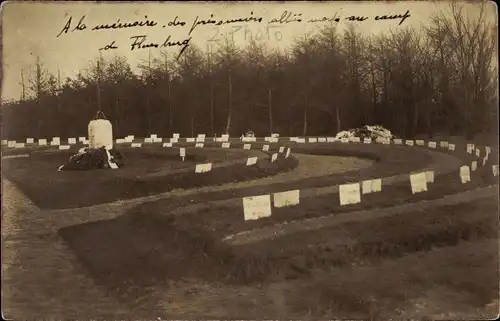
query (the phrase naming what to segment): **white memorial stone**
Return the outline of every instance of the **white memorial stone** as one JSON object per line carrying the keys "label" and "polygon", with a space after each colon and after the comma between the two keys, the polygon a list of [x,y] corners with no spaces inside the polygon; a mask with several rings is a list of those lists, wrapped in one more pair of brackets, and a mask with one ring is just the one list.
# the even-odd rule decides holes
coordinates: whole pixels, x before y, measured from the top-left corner
{"label": "white memorial stone", "polygon": [[271,158],[271,162],[275,162],[277,160],[278,154],[276,153],[274,154],[273,154]]}
{"label": "white memorial stone", "polygon": [[410,180],[412,192],[412,194],[414,194],[427,191],[427,181],[426,174],[427,173],[423,172],[422,173],[410,174]]}
{"label": "white memorial stone", "polygon": [[430,141],[428,144],[428,147],[431,148],[436,148],[437,147],[437,143],[435,142]]}
{"label": "white memorial stone", "polygon": [[222,140],[225,142],[227,142],[229,139],[229,135],[227,134],[225,134],[221,136]]}
{"label": "white memorial stone", "polygon": [[370,138],[364,138],[363,142],[366,144],[371,144],[372,143],[372,139]]}
{"label": "white memorial stone", "polygon": [[394,144],[399,145],[403,144],[402,143],[402,139],[394,139]]}
{"label": "white memorial stone", "polygon": [[195,142],[195,138],[186,138],[186,142],[188,143],[192,143]]}
{"label": "white memorial stone", "polygon": [[284,148],[286,147],[282,146],[280,147],[279,148],[279,153],[283,153],[284,152]]}
{"label": "white memorial stone", "polygon": [[327,142],[327,141],[326,137],[320,137],[322,138],[318,138],[318,142],[320,143],[324,143]]}
{"label": "white memorial stone", "polygon": [[327,137],[326,139],[328,143],[336,142],[335,141],[335,137]]}
{"label": "white memorial stone", "polygon": [[448,150],[450,151],[454,151],[455,149],[455,144],[451,144],[451,142],[448,146]]}
{"label": "white memorial stone", "polygon": [[208,163],[204,164],[197,164],[195,169],[195,173],[205,173],[211,171],[212,165],[212,163]]}
{"label": "white memorial stone", "polygon": [[287,148],[287,151],[285,155],[285,158],[288,158],[290,154],[291,150],[290,148]]}
{"label": "white memorial stone", "polygon": [[425,174],[427,183],[434,183],[434,171],[426,171]]}
{"label": "white memorial stone", "polygon": [[480,149],[476,149],[475,154],[476,152],[476,157],[480,157]]}
{"label": "white memorial stone", "polygon": [[351,136],[350,141],[355,143],[359,143],[361,142],[360,137],[352,137]]}
{"label": "white memorial stone", "polygon": [[278,193],[274,193],[273,196],[274,207],[279,208],[297,205],[300,203],[300,191],[298,190],[289,190],[291,191],[287,191]]}
{"label": "white memorial stone", "polygon": [[381,192],[382,186],[382,179],[373,179],[375,180],[371,180],[372,185],[371,190],[372,188],[372,192]]}
{"label": "white memorial stone", "polygon": [[477,161],[473,161],[471,164],[471,169],[472,171],[476,171],[477,167]]}
{"label": "white memorial stone", "polygon": [[141,143],[131,143],[131,148],[139,148],[143,145]]}
{"label": "white memorial stone", "polygon": [[262,150],[265,151],[269,151],[269,145],[263,145],[263,146]]}
{"label": "white memorial stone", "polygon": [[59,150],[66,150],[70,149],[70,146],[68,145],[59,145]]}
{"label": "white memorial stone", "polygon": [[250,157],[247,159],[246,166],[251,166],[256,164],[257,162],[257,157]]}
{"label": "white memorial stone", "polygon": [[25,143],[16,143],[15,146],[15,148],[24,148],[25,147]]}
{"label": "white memorial stone", "polygon": [[244,144],[243,149],[246,150],[250,150],[251,148],[251,144]]}
{"label": "white memorial stone", "polygon": [[180,155],[181,157],[185,157],[186,156],[186,152],[185,148],[181,148],[179,149]]}
{"label": "white memorial stone", "polygon": [[165,142],[165,144],[164,142],[162,146],[165,147],[171,147],[174,145],[171,143]]}
{"label": "white memorial stone", "polygon": [[195,146],[195,148],[203,148],[204,147],[204,143],[196,143]]}
{"label": "white memorial stone", "polygon": [[313,137],[309,137],[308,140],[309,143],[316,143],[317,142],[317,138]]}
{"label": "white memorial stone", "polygon": [[229,142],[225,142],[223,143],[222,143],[221,147],[224,148],[230,148],[230,143]]}
{"label": "white memorial stone", "polygon": [[414,146],[414,141],[412,140],[406,140],[406,145],[409,146]]}
{"label": "white memorial stone", "polygon": [[470,182],[471,179],[470,174],[470,170],[469,166],[465,165],[460,167],[460,173],[461,183],[463,184],[469,182]]}
{"label": "white memorial stone", "polygon": [[493,175],[494,177],[498,176],[498,165],[492,165],[492,169]]}
{"label": "white memorial stone", "polygon": [[38,141],[38,145],[41,146],[46,146],[47,144],[47,140],[45,139],[39,139]]}
{"label": "white memorial stone", "polygon": [[244,197],[243,199],[244,217],[245,221],[250,220],[256,220],[265,217],[271,216],[271,198],[269,194],[267,195],[256,196],[250,197]]}
{"label": "white memorial stone", "polygon": [[144,141],[144,143],[152,143],[153,142],[152,138],[145,138]]}
{"label": "white memorial stone", "polygon": [[424,146],[425,145],[424,140],[416,140],[416,145],[420,146]]}
{"label": "white memorial stone", "polygon": [[340,205],[342,206],[352,204],[356,204],[361,202],[360,188],[360,184],[358,183],[351,183],[353,184],[348,184],[340,185],[339,187],[339,191]]}
{"label": "white memorial stone", "polygon": [[33,144],[34,143],[34,139],[32,138],[27,138],[26,141],[27,144]]}
{"label": "white memorial stone", "polygon": [[365,180],[361,182],[362,192],[363,195],[372,193],[372,181],[370,180]]}

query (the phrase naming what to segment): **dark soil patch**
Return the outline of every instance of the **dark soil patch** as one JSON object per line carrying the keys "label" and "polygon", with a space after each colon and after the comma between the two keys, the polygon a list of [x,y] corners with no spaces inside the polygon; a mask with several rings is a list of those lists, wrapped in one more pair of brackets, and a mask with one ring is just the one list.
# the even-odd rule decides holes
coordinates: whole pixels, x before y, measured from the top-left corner
{"label": "dark soil patch", "polygon": [[496,238],[498,234],[497,203],[493,198],[480,202],[441,207],[424,212],[382,218],[367,222],[351,222],[335,227],[317,231],[297,234],[275,240],[234,247],[222,243],[207,230],[179,223],[172,216],[131,214],[114,219],[68,227],[60,230],[62,236],[96,280],[120,293],[124,291],[128,293],[133,289],[137,291],[169,279],[198,278],[210,281],[223,281],[230,284],[248,284],[298,278],[309,275],[317,269],[327,270],[333,267],[341,267],[350,264],[366,265],[388,258],[400,257],[410,253],[427,251],[435,247],[455,245],[465,241],[486,238]]}
{"label": "dark soil patch", "polygon": [[[272,164],[269,159],[262,159],[254,166],[245,166],[245,160],[237,161],[246,153],[242,151],[226,153],[215,150],[197,149],[187,150],[188,157],[186,162],[172,160],[168,159],[179,159],[178,149],[145,149],[138,151],[131,149],[124,151],[126,165],[120,170],[106,170],[57,172],[55,169],[73,153],[71,152],[33,153],[32,159],[11,159],[4,161],[6,165],[2,173],[20,188],[39,207],[45,209],[57,209],[87,206],[151,195],[170,191],[174,189],[207,186],[260,178],[291,170],[298,165],[298,161],[292,157],[286,159],[281,156]],[[231,160],[232,156],[236,159],[236,163],[225,167],[213,168],[211,172],[200,174],[194,172],[195,165],[210,160],[215,163],[222,160]],[[192,167],[185,170],[169,172],[158,175],[148,175],[147,171],[164,170],[164,166],[183,167],[190,163]]]}

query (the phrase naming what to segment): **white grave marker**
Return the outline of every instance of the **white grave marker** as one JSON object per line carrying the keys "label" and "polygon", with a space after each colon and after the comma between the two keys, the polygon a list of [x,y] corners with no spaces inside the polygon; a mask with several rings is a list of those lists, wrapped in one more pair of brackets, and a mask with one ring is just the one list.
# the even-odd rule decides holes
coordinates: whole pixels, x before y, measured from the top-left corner
{"label": "white grave marker", "polygon": [[450,151],[454,151],[455,149],[455,144],[451,144],[451,142],[448,146],[448,150]]}
{"label": "white grave marker", "polygon": [[271,216],[271,198],[269,194],[265,195],[249,197],[244,197],[243,200],[244,217],[245,221],[250,220],[255,220],[260,218],[267,217]]}
{"label": "white grave marker", "polygon": [[335,137],[328,137],[326,138],[328,143],[336,142],[335,141]]}
{"label": "white grave marker", "polygon": [[406,145],[409,146],[414,146],[414,141],[412,140],[406,140]]}
{"label": "white grave marker", "polygon": [[151,133],[150,138],[154,139],[157,138],[157,134],[152,134]]}
{"label": "white grave marker", "polygon": [[394,143],[397,145],[401,145],[402,143],[402,139],[394,139]]}
{"label": "white grave marker", "polygon": [[469,182],[470,182],[471,179],[470,174],[470,170],[469,166],[465,165],[460,167],[460,173],[461,183],[463,184]]}
{"label": "white grave marker", "polygon": [[195,138],[186,138],[186,142],[188,143],[192,143],[195,142]]}
{"label": "white grave marker", "polygon": [[273,154],[271,158],[271,162],[275,162],[277,159],[278,154],[276,153],[274,154]]}
{"label": "white grave marker", "polygon": [[434,171],[426,171],[425,174],[427,183],[434,183]]}
{"label": "white grave marker", "polygon": [[180,156],[184,158],[186,156],[186,152],[185,148],[180,148],[179,150]]}
{"label": "white grave marker", "polygon": [[327,139],[323,137],[319,138],[318,137],[318,142],[323,143],[327,142]]}
{"label": "white grave marker", "polygon": [[317,142],[317,138],[309,137],[308,140],[309,143],[316,143]]}
{"label": "white grave marker", "polygon": [[306,142],[305,138],[299,138],[295,141],[298,143],[305,143]]}
{"label": "white grave marker", "polygon": [[366,144],[371,144],[372,143],[372,139],[370,138],[364,138],[363,142]]}
{"label": "white grave marker", "polygon": [[467,153],[472,154],[474,148],[474,144],[467,144]]}
{"label": "white grave marker", "polygon": [[222,135],[221,137],[223,141],[223,142],[227,142],[229,139],[229,135],[227,134]]}
{"label": "white grave marker", "polygon": [[59,150],[66,150],[70,149],[70,146],[68,145],[59,145]]}
{"label": "white grave marker", "polygon": [[285,158],[288,158],[290,154],[291,150],[290,148],[287,148],[287,151],[285,155]]}
{"label": "white grave marker", "polygon": [[262,150],[265,151],[269,151],[269,145],[263,145],[263,146]]}
{"label": "white grave marker", "polygon": [[204,164],[197,164],[195,168],[195,173],[205,173],[211,171],[212,165],[212,163],[208,163]]}
{"label": "white grave marker", "polygon": [[350,141],[355,143],[359,143],[361,142],[360,137],[352,137],[351,136]]}
{"label": "white grave marker", "polygon": [[251,144],[244,144],[243,149],[246,150],[250,150],[251,148]]}
{"label": "white grave marker", "polygon": [[286,147],[282,146],[280,147],[279,148],[279,153],[283,153],[284,152],[284,148]]}
{"label": "white grave marker", "polygon": [[298,190],[290,190],[292,191],[287,191],[278,193],[274,193],[273,196],[274,207],[279,208],[290,206],[298,205],[300,201],[300,191]]}
{"label": "white grave marker", "polygon": [[131,148],[139,148],[143,145],[141,143],[131,143]]}
{"label": "white grave marker", "polygon": [[145,138],[144,141],[146,143],[152,143],[153,142],[152,138]]}
{"label": "white grave marker", "polygon": [[431,142],[428,143],[428,147],[431,148],[436,148],[437,145],[436,142],[429,141]]}
{"label": "white grave marker", "polygon": [[14,148],[16,145],[16,141],[8,141],[8,147],[10,148]]}
{"label": "white grave marker", "polygon": [[34,139],[32,138],[27,138],[26,141],[27,144],[33,144],[34,143]]}
{"label": "white grave marker", "polygon": [[270,137],[268,141],[271,143],[277,143],[279,139],[280,138],[274,137]]}
{"label": "white grave marker", "polygon": [[361,182],[362,188],[362,193],[363,195],[372,193],[372,181],[370,180],[365,180]]}
{"label": "white grave marker", "polygon": [[2,141],[1,139],[1,145],[7,145],[8,143],[8,141],[3,139]]}
{"label": "white grave marker", "polygon": [[25,143],[16,143],[15,146],[15,148],[24,148],[25,147]]}
{"label": "white grave marker", "polygon": [[173,143],[178,143],[178,138],[170,138],[170,142]]}
{"label": "white grave marker", "polygon": [[341,140],[341,143],[349,143],[349,138],[341,138],[340,142]]}
{"label": "white grave marker", "polygon": [[498,165],[492,165],[492,169],[493,175],[494,177],[498,176]]}
{"label": "white grave marker", "polygon": [[180,137],[179,133],[174,133],[172,137],[173,138],[178,140]]}
{"label": "white grave marker", "polygon": [[480,149],[476,149],[475,154],[476,152],[476,157],[480,157]]}
{"label": "white grave marker", "polygon": [[360,184],[358,183],[351,183],[353,184],[348,184],[340,185],[339,187],[339,191],[340,205],[342,206],[352,204],[356,204],[361,202],[360,188]]}
{"label": "white grave marker", "polygon": [[372,192],[380,192],[382,187],[382,179],[373,179],[375,180],[371,180],[372,186],[371,185]]}
{"label": "white grave marker", "polygon": [[223,144],[222,142],[221,148],[230,148],[230,143],[228,142],[224,142]]}
{"label": "white grave marker", "polygon": [[160,143],[164,140],[161,138],[154,138],[153,141],[155,143]]}
{"label": "white grave marker", "polygon": [[257,162],[257,157],[250,157],[247,159],[246,166],[251,166],[256,164]]}
{"label": "white grave marker", "polygon": [[412,174],[410,174],[410,180],[412,192],[412,194],[414,194],[427,191],[427,181],[426,174],[427,173],[423,172],[422,173]]}
{"label": "white grave marker", "polygon": [[420,146],[424,146],[425,145],[424,140],[416,140],[416,145]]}
{"label": "white grave marker", "polygon": [[38,141],[38,145],[41,146],[46,146],[47,144],[47,140],[45,139],[39,139]]}
{"label": "white grave marker", "polygon": [[76,144],[76,138],[68,138],[68,144],[72,145],[75,144]]}
{"label": "white grave marker", "polygon": [[204,143],[196,143],[195,146],[195,148],[203,148],[204,147]]}
{"label": "white grave marker", "polygon": [[487,155],[489,155],[491,152],[491,148],[489,146],[485,146],[485,150]]}
{"label": "white grave marker", "polygon": [[472,171],[476,171],[477,167],[477,161],[473,161],[471,164],[471,169]]}
{"label": "white grave marker", "polygon": [[174,145],[171,143],[165,142],[165,144],[164,142],[162,146],[165,147],[171,147]]}

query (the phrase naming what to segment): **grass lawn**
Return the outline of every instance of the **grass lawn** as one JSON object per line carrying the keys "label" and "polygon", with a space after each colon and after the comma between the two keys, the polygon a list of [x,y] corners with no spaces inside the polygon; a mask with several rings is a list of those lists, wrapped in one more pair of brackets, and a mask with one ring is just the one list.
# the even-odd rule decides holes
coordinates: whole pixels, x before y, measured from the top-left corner
{"label": "grass lawn", "polygon": [[[402,305],[412,297],[439,286],[445,286],[476,299],[471,304],[478,306],[486,304],[498,296],[498,236],[497,199],[491,198],[480,202],[433,208],[424,212],[380,218],[366,222],[350,222],[316,231],[296,234],[271,241],[266,241],[240,246],[231,246],[220,241],[206,229],[179,223],[173,217],[157,215],[127,215],[114,219],[68,227],[60,230],[60,234],[97,282],[116,294],[133,302],[135,296],[143,297],[152,286],[160,292],[165,280],[197,280],[229,286],[259,287],[278,282],[298,282],[303,285],[289,288],[295,294],[287,296],[290,314],[302,315],[310,311],[317,316],[324,316],[334,311],[336,317],[366,316],[373,312],[369,304],[369,298],[392,303],[391,307]],[[479,248],[477,252],[461,252],[462,243],[483,241],[489,246]],[[426,256],[438,248],[456,246],[452,254]],[[404,259],[409,255],[418,255],[421,259]],[[429,267],[419,271],[418,267]]]}
{"label": "grass lawn", "polygon": [[[152,195],[177,189],[213,185],[264,177],[292,169],[297,166],[297,160],[293,156],[286,159],[281,155],[276,162],[271,163],[266,155],[255,151],[232,150],[223,152],[219,150],[190,148],[186,150],[186,159],[184,163],[179,158],[177,148],[159,148],[150,147],[141,149],[123,149],[126,160],[125,167],[115,170],[71,171],[56,172],[57,167],[65,162],[74,153],[66,151],[34,152],[31,158],[8,159],[2,161],[2,171],[5,176],[14,183],[41,208],[72,208],[106,203],[114,201]],[[195,164],[213,162],[214,166],[211,172],[200,174],[194,172]],[[255,166],[245,166],[246,157],[259,154],[261,158]],[[225,161],[232,162],[225,167],[217,167],[218,163]]]}

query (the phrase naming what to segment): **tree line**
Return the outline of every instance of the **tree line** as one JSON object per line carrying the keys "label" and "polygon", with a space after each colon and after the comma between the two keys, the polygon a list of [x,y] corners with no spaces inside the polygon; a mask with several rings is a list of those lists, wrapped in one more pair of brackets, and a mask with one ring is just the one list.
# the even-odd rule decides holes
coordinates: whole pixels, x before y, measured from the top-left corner
{"label": "tree line", "polygon": [[38,58],[30,73],[21,72],[22,91],[20,100],[2,104],[2,137],[11,139],[84,136],[89,122],[100,109],[113,124],[114,137],[157,134],[161,137],[171,137],[172,133],[179,133],[184,137],[199,133],[238,136],[249,129],[261,136],[276,132],[283,136],[332,135],[340,131],[365,125],[382,125],[401,137],[413,137],[418,134],[444,133],[471,137],[480,132],[496,132],[498,115],[497,89],[498,84],[496,56],[497,45],[495,25],[485,19],[486,9],[483,3],[478,17],[469,17],[462,6],[455,3],[450,5],[451,16],[440,12],[433,15],[427,25],[418,30],[407,28],[380,35],[362,35],[352,24],[342,31],[333,24],[324,26],[318,33],[305,35],[296,41],[288,51],[271,50],[263,44],[254,41],[244,48],[237,47],[228,40],[209,53],[192,45],[176,60],[164,51],[155,57],[152,53],[138,65],[139,72],[134,73],[125,57],[117,56],[107,60],[99,56],[75,77],[61,80],[59,73],[51,75]]}

